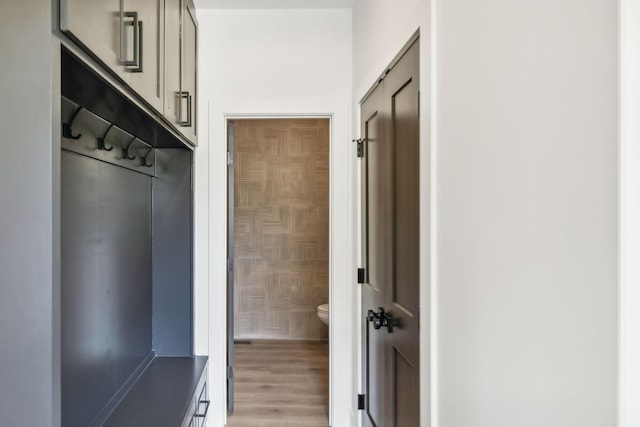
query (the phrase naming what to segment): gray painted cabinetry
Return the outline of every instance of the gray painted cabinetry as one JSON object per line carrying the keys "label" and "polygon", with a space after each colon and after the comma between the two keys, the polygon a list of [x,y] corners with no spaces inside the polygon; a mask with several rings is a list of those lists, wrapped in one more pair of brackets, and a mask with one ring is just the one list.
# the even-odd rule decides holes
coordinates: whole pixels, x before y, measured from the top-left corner
{"label": "gray painted cabinetry", "polygon": [[[163,90],[164,58],[162,46],[164,39],[164,22],[163,18],[164,0],[125,0],[125,10],[138,14],[139,23],[138,34],[139,32],[138,43],[139,50],[138,55],[139,63],[137,67],[129,68],[130,72],[128,74],[130,86],[157,110],[162,112],[163,100]],[[128,31],[124,39],[127,52],[127,61],[134,60],[133,51],[135,39],[132,24],[125,27]],[[130,18],[127,23],[132,23]]]}
{"label": "gray painted cabinetry", "polygon": [[196,74],[197,66],[197,24],[193,4],[187,0],[166,0],[165,9],[165,95],[164,116],[176,127],[193,143],[197,144],[196,126],[197,100]]}
{"label": "gray painted cabinetry", "polygon": [[[60,417],[63,427],[110,426],[203,427],[209,405],[206,387],[206,356],[193,355],[193,146],[186,143],[195,144],[195,19],[184,2],[179,2],[172,16],[173,0],[120,0],[116,1],[61,0],[62,29],[85,51],[66,46],[61,49],[60,110],[62,137],[60,144],[60,253],[61,261],[60,314]],[[177,40],[177,55],[164,62],[164,40]],[[175,120],[171,121],[160,116],[168,99],[175,99]],[[176,69],[177,85],[175,89],[164,88],[164,71]],[[180,138],[175,129],[183,129],[187,138]]]}
{"label": "gray painted cabinetry", "polygon": [[[205,427],[209,405],[208,393],[206,384],[207,372],[207,359],[203,357],[188,358],[159,358],[155,360],[105,423],[102,427]],[[176,400],[175,395],[181,395],[182,399]]]}
{"label": "gray painted cabinetry", "polygon": [[197,25],[193,3],[189,0],[60,0],[60,27],[62,31],[92,57],[97,60],[145,102],[152,107],[192,144],[196,145],[196,41]]}
{"label": "gray painted cabinetry", "polygon": [[119,0],[60,0],[60,28],[73,40],[109,68],[113,73],[126,82],[128,78],[128,73],[122,64],[121,53],[121,39],[120,35],[121,25],[124,25],[123,2]]}
{"label": "gray painted cabinetry", "polygon": [[[103,374],[115,368],[131,366],[124,351],[146,354],[159,345],[152,343],[159,330],[150,329],[149,308],[159,314],[163,304],[149,299],[158,284],[153,279],[161,273],[151,270],[151,289],[149,277],[149,218],[166,221],[175,216],[155,202],[150,191],[176,191],[177,198],[190,200],[191,150],[178,142],[177,132],[162,116],[164,102],[156,104],[120,64],[119,12],[128,6],[116,0],[31,0],[0,3],[0,46],[0,88],[8,101],[0,110],[0,126],[7,155],[0,156],[0,194],[4,195],[0,217],[0,289],[0,361],[0,426],[73,427],[62,418],[63,387],[76,387],[87,370]],[[191,329],[184,331],[184,341],[170,340],[174,348],[188,348],[188,352],[175,357],[155,357],[154,362],[169,361],[143,373],[146,378],[172,378],[174,361],[197,374],[203,360],[190,354]],[[136,160],[123,160],[120,143],[128,143],[124,130],[157,148],[181,150],[178,156],[160,153],[158,170],[128,181],[132,169],[152,169],[139,164],[149,147],[137,140],[132,150]],[[90,72],[82,74],[62,67],[65,46],[95,68],[95,58],[104,66],[90,77],[107,76],[114,86],[87,86]],[[146,43],[156,30],[163,37],[164,5],[160,3],[159,29],[150,31],[152,20],[141,10],[138,17],[143,23],[143,73],[135,76],[141,78],[155,68],[145,55],[153,54],[153,46]],[[78,140],[62,138],[62,125],[70,120],[60,96],[86,108],[77,114],[72,134],[84,133]],[[103,137],[108,126],[82,128],[82,124],[97,123],[89,111],[112,123],[120,121],[107,136],[106,147],[115,147],[110,151],[96,149],[97,137]],[[166,255],[189,271],[192,255],[182,247],[191,247],[191,235],[183,232],[179,251]],[[77,308],[76,300],[102,296],[106,305],[120,305],[123,311],[109,311],[97,304]],[[186,387],[181,395],[180,412],[188,417],[193,396]],[[183,322],[192,318],[189,295],[183,295]],[[178,216],[191,216],[191,206],[183,204]],[[122,370],[115,375],[105,375],[108,382],[127,376]],[[188,294],[191,277],[183,275],[181,284]],[[126,341],[141,338],[140,347],[127,347]],[[75,368],[79,377],[69,377],[60,371]],[[97,392],[101,384],[91,383],[85,393]],[[65,149],[72,143],[84,150],[84,154]],[[191,223],[182,223],[170,229],[190,230]],[[118,107],[131,104],[145,107],[137,111]],[[157,251],[151,246],[152,264],[158,265]],[[51,26],[60,19],[63,34]],[[119,283],[119,288],[100,287],[106,283]],[[159,95],[164,99],[164,84],[161,77]],[[94,212],[96,218],[78,214],[82,211]],[[135,286],[125,299],[126,286]],[[161,56],[159,71],[164,72],[164,60]],[[134,206],[124,205],[134,195]],[[116,222],[116,232],[105,231]],[[163,426],[144,422],[136,426]],[[96,160],[97,153],[111,162]],[[158,86],[153,76],[148,87]],[[155,408],[168,406],[155,400]],[[92,334],[88,329],[105,327]],[[153,239],[160,228],[151,229]],[[134,255],[134,246],[144,251]],[[163,200],[174,200],[167,192]],[[130,310],[135,299],[138,309]],[[154,214],[154,206],[164,211]],[[115,92],[126,95],[118,100]],[[136,244],[128,243],[135,234]],[[183,418],[170,427],[180,426]],[[117,165],[127,162],[129,169]],[[69,39],[83,48],[78,50]],[[139,119],[146,113],[149,120]],[[164,43],[159,43],[161,55]]]}

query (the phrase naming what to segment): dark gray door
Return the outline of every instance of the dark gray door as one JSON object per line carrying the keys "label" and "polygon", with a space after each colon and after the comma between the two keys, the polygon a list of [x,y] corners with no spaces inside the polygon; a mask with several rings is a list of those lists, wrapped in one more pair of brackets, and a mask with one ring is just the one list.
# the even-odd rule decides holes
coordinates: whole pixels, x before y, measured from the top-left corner
{"label": "dark gray door", "polygon": [[234,411],[234,305],[234,204],[234,193],[235,189],[234,182],[234,168],[233,164],[234,142],[234,122],[230,120],[228,123],[228,149],[227,154],[228,176],[228,206],[227,218],[228,224],[227,233],[228,237],[227,252],[227,356],[227,409],[230,416]]}
{"label": "dark gray door", "polygon": [[366,278],[362,294],[362,314],[365,318],[363,336],[363,363],[365,386],[365,426],[390,427],[411,427],[419,425],[419,158],[419,43],[417,39],[393,66],[361,106],[362,132],[364,139],[363,184],[363,229]]}

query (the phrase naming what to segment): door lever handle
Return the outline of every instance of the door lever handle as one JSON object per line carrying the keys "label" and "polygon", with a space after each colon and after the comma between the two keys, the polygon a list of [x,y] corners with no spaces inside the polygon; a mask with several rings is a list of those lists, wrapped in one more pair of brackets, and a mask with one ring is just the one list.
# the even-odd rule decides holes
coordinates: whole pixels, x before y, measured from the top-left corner
{"label": "door lever handle", "polygon": [[393,318],[389,313],[385,312],[384,308],[379,307],[377,312],[370,310],[367,311],[367,319],[369,322],[373,322],[373,327],[377,330],[383,327],[386,327],[388,333],[391,333],[393,329]]}

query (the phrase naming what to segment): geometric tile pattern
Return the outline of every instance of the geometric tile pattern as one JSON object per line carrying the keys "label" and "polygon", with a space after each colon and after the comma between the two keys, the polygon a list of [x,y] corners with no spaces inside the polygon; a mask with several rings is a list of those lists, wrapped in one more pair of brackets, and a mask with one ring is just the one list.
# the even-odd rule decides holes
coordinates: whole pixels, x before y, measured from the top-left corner
{"label": "geometric tile pattern", "polygon": [[325,119],[254,119],[248,120],[234,120],[234,193],[235,198],[234,263],[234,299],[235,339],[327,339],[329,329],[316,317],[316,306],[328,302],[329,208],[329,121]]}

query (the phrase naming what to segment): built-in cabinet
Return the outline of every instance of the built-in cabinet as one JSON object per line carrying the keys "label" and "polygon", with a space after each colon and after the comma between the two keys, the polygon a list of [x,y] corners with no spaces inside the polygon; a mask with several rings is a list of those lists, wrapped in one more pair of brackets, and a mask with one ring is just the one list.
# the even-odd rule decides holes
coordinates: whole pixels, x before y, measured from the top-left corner
{"label": "built-in cabinet", "polygon": [[164,53],[162,47],[164,39],[164,22],[163,18],[164,0],[124,0],[123,24],[121,32],[125,37],[121,37],[125,59],[130,65],[125,67],[129,85],[157,110],[161,111],[163,104]]}
{"label": "built-in cabinet", "polygon": [[129,88],[193,144],[197,144],[196,130],[196,108],[197,24],[193,2],[188,0],[60,0],[60,28],[72,40]]}
{"label": "built-in cabinet", "polygon": [[187,138],[192,141],[197,141],[196,128],[196,99],[197,89],[196,84],[197,62],[197,22],[195,16],[195,11],[192,4],[186,0],[166,0],[165,11],[165,53],[166,57],[165,66],[165,104],[164,115],[174,126],[178,127]]}
{"label": "built-in cabinet", "polygon": [[121,48],[124,44],[121,34],[121,29],[124,25],[124,2],[119,0],[60,0],[60,29],[88,53],[101,62],[124,81],[128,81],[128,73],[122,62],[122,55]]}
{"label": "built-in cabinet", "polygon": [[61,53],[61,105],[62,132],[60,161],[61,321],[61,419],[64,427],[138,427],[143,426],[166,427],[204,426],[208,404],[206,385],[207,356],[195,356],[193,346],[193,148],[167,131],[159,122],[142,111],[83,60],[64,47]]}
{"label": "built-in cabinet", "polygon": [[196,144],[196,108],[197,24],[192,0],[60,0],[60,28],[83,52],[69,45],[61,49],[61,140],[60,169],[61,274],[60,323],[61,418],[63,427],[101,426],[106,427],[204,427],[209,406],[207,386],[207,357],[193,354],[193,148]]}
{"label": "built-in cabinet", "polygon": [[[192,360],[181,358],[160,358],[155,360],[135,386],[125,397],[123,401],[116,409],[102,427],[144,427],[148,426],[159,427],[206,427],[207,417],[210,403],[206,381],[207,375],[207,369],[206,358],[197,357]],[[175,402],[172,396],[176,394],[190,396],[189,400]],[[186,414],[180,415],[186,406]],[[164,388],[157,387],[161,383]]]}

